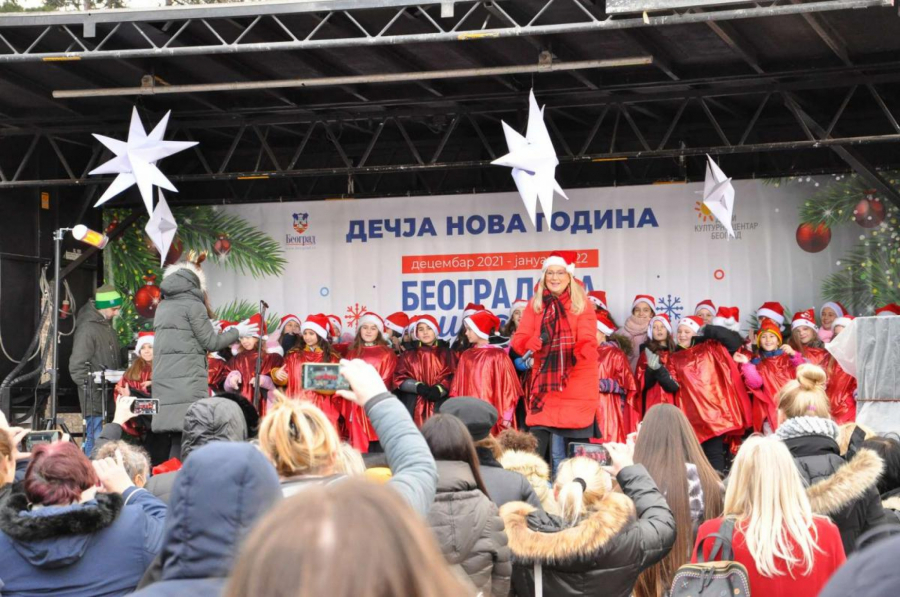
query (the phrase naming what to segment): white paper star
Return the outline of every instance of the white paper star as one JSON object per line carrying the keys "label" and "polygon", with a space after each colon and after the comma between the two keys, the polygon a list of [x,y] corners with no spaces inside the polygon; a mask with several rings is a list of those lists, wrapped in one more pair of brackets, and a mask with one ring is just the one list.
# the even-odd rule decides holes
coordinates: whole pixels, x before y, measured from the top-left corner
{"label": "white paper star", "polygon": [[153,214],[152,189],[154,185],[177,193],[177,190],[155,165],[157,161],[194,146],[197,142],[163,141],[165,131],[171,111],[167,113],[148,135],[142,124],[136,108],[134,107],[127,141],[122,141],[96,134],[92,135],[111,151],[116,157],[91,171],[89,175],[118,173],[118,175],[96,203],[95,208],[133,185],[137,184],[148,212]]}
{"label": "white paper star", "polygon": [[732,226],[732,217],[735,192],[731,182],[731,178],[726,176],[714,161],[707,155],[708,160],[704,185],[703,203],[707,208],[725,228],[729,236],[734,239],[735,235]]}
{"label": "white paper star", "polygon": [[165,261],[178,228],[177,223],[160,189],[158,193],[159,200],[156,207],[153,211],[149,220],[145,227],[145,232],[159,251],[161,260],[161,266],[165,264]]}
{"label": "white paper star", "polygon": [[554,191],[566,199],[568,198],[555,179],[555,170],[559,162],[543,118],[543,108],[539,108],[532,90],[529,96],[529,115],[526,133],[524,137],[504,122],[502,122],[504,132],[509,149],[509,153],[493,161],[493,165],[513,167],[512,176],[532,222],[536,227],[537,202],[540,201],[541,209],[547,219],[552,215]]}

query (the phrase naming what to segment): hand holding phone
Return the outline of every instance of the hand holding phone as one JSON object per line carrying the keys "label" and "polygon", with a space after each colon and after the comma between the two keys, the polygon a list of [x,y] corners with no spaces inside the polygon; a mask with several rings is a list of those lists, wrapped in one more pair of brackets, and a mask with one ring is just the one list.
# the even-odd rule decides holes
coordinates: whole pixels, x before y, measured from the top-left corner
{"label": "hand holding phone", "polygon": [[136,398],[134,402],[133,410],[135,415],[154,415],[159,413],[159,399],[147,398]]}
{"label": "hand holding phone", "polygon": [[53,443],[62,439],[62,433],[58,430],[40,430],[38,431],[27,431],[22,437],[21,442],[17,448],[20,453],[31,453],[37,445]]}
{"label": "hand holding phone", "polygon": [[359,359],[351,360],[342,360],[340,364],[340,372],[349,383],[351,390],[338,390],[338,395],[363,407],[372,397],[388,392],[380,375],[373,366]]}
{"label": "hand holding phone", "polygon": [[302,385],[303,389],[313,391],[322,394],[333,394],[340,390],[350,390],[350,385],[347,381],[341,374],[341,365],[337,363],[305,363],[303,366],[302,378],[303,382]]}
{"label": "hand holding phone", "polygon": [[571,442],[568,447],[568,455],[570,458],[581,457],[589,458],[597,461],[601,466],[605,466],[609,465],[611,461],[609,452],[604,445],[600,444]]}

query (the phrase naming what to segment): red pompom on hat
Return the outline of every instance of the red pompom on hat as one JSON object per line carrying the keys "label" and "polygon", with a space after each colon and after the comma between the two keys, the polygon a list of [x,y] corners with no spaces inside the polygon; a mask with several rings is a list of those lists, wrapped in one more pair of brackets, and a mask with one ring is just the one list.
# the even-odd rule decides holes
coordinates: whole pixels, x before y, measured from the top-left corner
{"label": "red pompom on hat", "polygon": [[154,332],[150,331],[144,332],[139,332],[134,351],[136,355],[140,356],[140,352],[143,346],[148,345],[152,346],[154,342]]}
{"label": "red pompom on hat", "polygon": [[465,308],[463,314],[463,318],[469,317],[474,314],[481,311],[486,311],[485,307],[479,304],[472,303],[468,303]]}
{"label": "red pompom on hat", "polygon": [[783,325],[785,319],[784,308],[779,302],[765,302],[757,311],[757,319],[767,318],[775,322],[779,325]]}
{"label": "red pompom on hat", "polygon": [[700,310],[707,309],[711,314],[715,315],[717,311],[716,305],[712,301],[711,299],[704,299],[696,305],[694,315],[698,315]]}
{"label": "red pompom on hat", "polygon": [[327,316],[323,314],[317,314],[313,315],[309,315],[301,325],[301,331],[311,330],[323,339],[328,339],[329,335],[328,331],[330,327],[330,322]]}
{"label": "red pompom on hat", "polygon": [[432,329],[436,336],[440,337],[440,327],[436,317],[426,314],[423,315],[416,316],[412,334],[417,338],[418,337],[417,332],[419,324],[423,324]]}
{"label": "red pompom on hat", "polygon": [[843,327],[847,327],[854,318],[854,316],[850,315],[845,315],[838,318],[833,322],[832,327],[832,331],[835,327],[839,326]]}
{"label": "red pompom on hat", "polygon": [[679,320],[678,327],[685,326],[692,330],[695,334],[698,333],[700,328],[704,326],[704,321],[700,317],[696,316],[686,316]]}
{"label": "red pompom on hat", "polygon": [[542,272],[546,272],[547,269],[552,266],[556,266],[563,267],[570,275],[574,275],[576,267],[577,255],[576,251],[553,251],[544,261],[542,267]]}
{"label": "red pompom on hat", "polygon": [[601,290],[596,290],[587,293],[588,298],[594,306],[596,310],[602,309],[602,310],[608,311],[606,292]]}
{"label": "red pompom on hat", "polygon": [[632,312],[638,304],[642,302],[650,306],[653,312],[656,313],[656,301],[654,297],[650,295],[637,295],[633,301],[632,308]]}
{"label": "red pompom on hat", "polygon": [[650,321],[648,328],[648,335],[652,335],[652,329],[654,322],[658,321],[662,322],[671,336],[673,330],[672,329],[671,322],[667,314],[661,313],[653,317]]}
{"label": "red pompom on hat", "polygon": [[385,326],[397,333],[402,335],[406,329],[410,322],[410,317],[403,312],[397,312],[388,316],[385,321]]}
{"label": "red pompom on hat", "polygon": [[890,303],[880,308],[875,311],[876,316],[886,317],[895,316],[900,316],[900,305],[894,303]]}
{"label": "red pompom on hat", "polygon": [[464,319],[464,324],[480,338],[487,340],[500,326],[500,320],[492,312],[485,310],[477,312],[470,316]]}
{"label": "red pompom on hat", "polygon": [[615,329],[615,326],[606,314],[597,314],[597,330],[608,336],[614,333]]}
{"label": "red pompom on hat", "polygon": [[385,323],[383,319],[375,313],[369,312],[364,312],[359,318],[357,324],[357,328],[365,324],[373,324],[377,327],[379,331],[383,333],[385,330]]}
{"label": "red pompom on hat", "polygon": [[836,314],[838,318],[843,317],[849,314],[848,310],[839,302],[835,301],[830,301],[823,304],[819,312],[821,318],[822,311],[826,308],[831,308]]}
{"label": "red pompom on hat", "polygon": [[712,321],[712,325],[717,325],[736,332],[740,330],[740,312],[738,307],[729,307],[721,306]]}
{"label": "red pompom on hat", "polygon": [[811,308],[806,310],[795,313],[792,320],[791,327],[792,330],[802,327],[809,327],[815,330],[818,329],[815,320],[815,314],[814,309]]}

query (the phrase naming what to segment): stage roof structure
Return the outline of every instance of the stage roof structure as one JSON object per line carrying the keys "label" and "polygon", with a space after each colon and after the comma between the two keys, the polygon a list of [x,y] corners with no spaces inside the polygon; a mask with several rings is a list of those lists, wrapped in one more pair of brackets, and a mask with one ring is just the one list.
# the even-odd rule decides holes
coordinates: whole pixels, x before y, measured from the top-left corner
{"label": "stage roof structure", "polygon": [[[546,107],[547,120],[560,160],[557,176],[563,188],[702,181],[707,153],[734,179],[854,171],[898,205],[900,196],[880,172],[900,168],[900,21],[894,0],[491,0],[309,0],[178,6],[151,10],[110,10],[85,13],[24,13],[0,16],[0,190],[21,187],[84,187],[85,206],[94,201],[110,177],[87,177],[87,172],[110,157],[90,133],[124,138],[133,104],[150,125],[172,109],[167,139],[200,141],[197,147],[161,163],[180,192],[170,198],[172,205],[445,194],[515,190],[508,169],[489,165],[506,150],[500,120],[524,129],[529,88]],[[113,203],[141,204],[136,191]]]}

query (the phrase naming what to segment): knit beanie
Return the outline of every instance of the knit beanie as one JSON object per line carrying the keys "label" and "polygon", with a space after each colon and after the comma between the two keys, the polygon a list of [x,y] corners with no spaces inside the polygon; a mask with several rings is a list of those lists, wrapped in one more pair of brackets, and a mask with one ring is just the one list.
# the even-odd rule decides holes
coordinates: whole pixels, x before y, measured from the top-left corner
{"label": "knit beanie", "polygon": [[105,284],[97,289],[95,295],[95,307],[98,309],[102,309],[118,307],[123,304],[123,296],[117,291],[115,287],[110,284]]}

